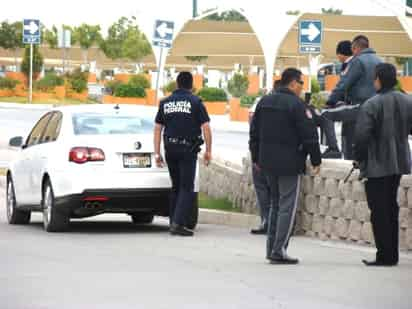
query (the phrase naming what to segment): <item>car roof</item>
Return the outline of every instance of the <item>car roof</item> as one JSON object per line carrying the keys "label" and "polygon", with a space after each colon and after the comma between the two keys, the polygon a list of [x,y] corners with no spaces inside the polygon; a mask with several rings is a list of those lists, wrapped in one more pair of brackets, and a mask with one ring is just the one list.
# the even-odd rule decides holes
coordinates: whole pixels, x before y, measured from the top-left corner
{"label": "car roof", "polygon": [[71,105],[56,107],[51,110],[54,111],[59,111],[65,114],[78,114],[85,113],[108,115],[113,114],[113,112],[117,112],[119,115],[145,116],[147,117],[152,116],[156,113],[158,107],[152,106],[143,106],[127,104],[122,104],[118,105],[114,104],[81,104],[79,105]]}

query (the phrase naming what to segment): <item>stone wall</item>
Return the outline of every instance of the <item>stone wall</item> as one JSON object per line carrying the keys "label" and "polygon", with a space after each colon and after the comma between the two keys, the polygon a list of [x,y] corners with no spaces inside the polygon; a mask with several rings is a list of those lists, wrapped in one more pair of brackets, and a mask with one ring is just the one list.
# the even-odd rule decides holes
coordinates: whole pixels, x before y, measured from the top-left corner
{"label": "stone wall", "polygon": [[[373,244],[373,238],[370,220],[370,212],[368,208],[364,191],[364,184],[358,180],[358,172],[353,173],[348,182],[344,184],[344,179],[351,168],[351,163],[340,160],[324,160],[320,176],[303,176],[299,207],[296,220],[296,233],[319,238],[323,240],[343,240],[354,243],[365,244]],[[256,199],[251,176],[251,167],[248,160],[244,160],[243,167],[234,166],[227,162],[217,160],[207,167],[201,165],[200,176],[200,190],[216,198],[227,198],[234,203],[235,207],[246,213],[257,214]],[[398,196],[400,208],[400,248],[412,250],[412,176],[403,176]]]}

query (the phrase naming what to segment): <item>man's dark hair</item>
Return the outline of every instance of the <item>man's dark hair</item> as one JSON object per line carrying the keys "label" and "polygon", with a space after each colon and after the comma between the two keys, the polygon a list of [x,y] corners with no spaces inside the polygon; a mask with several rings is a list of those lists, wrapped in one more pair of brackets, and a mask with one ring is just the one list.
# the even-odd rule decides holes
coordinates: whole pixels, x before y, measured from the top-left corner
{"label": "man's dark hair", "polygon": [[393,65],[389,63],[381,63],[376,66],[375,71],[375,78],[380,80],[382,87],[382,89],[391,89],[395,87],[397,83],[397,71],[394,65]]}
{"label": "man's dark hair", "polygon": [[190,90],[193,88],[193,77],[191,73],[186,71],[184,71],[179,73],[176,80],[177,84],[177,88],[183,89]]}
{"label": "man's dark hair", "polygon": [[347,40],[345,40],[339,42],[336,48],[336,54],[340,54],[346,56],[352,56],[352,48],[351,50],[352,45],[351,41]]}
{"label": "man's dark hair", "polygon": [[355,37],[352,42],[352,46],[361,48],[362,49],[369,48],[369,40],[366,36],[362,35],[359,35]]}
{"label": "man's dark hair", "polygon": [[274,91],[275,89],[275,91],[279,89],[281,86],[281,80],[277,80],[274,82],[273,89]]}
{"label": "man's dark hair", "polygon": [[295,68],[288,68],[282,73],[281,80],[281,85],[285,87],[289,85],[292,81],[297,81],[301,80],[302,72],[299,70]]}

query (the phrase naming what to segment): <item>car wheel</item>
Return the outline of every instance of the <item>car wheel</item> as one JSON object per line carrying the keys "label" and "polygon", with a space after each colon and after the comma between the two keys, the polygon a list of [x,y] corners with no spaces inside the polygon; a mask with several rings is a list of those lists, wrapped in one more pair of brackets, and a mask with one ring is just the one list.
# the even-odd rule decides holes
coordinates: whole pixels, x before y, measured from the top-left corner
{"label": "car wheel", "polygon": [[68,230],[70,220],[68,215],[63,213],[54,207],[55,206],[55,202],[53,190],[51,183],[48,179],[45,183],[43,191],[42,207],[43,209],[43,217],[44,229],[48,232],[60,232]]}
{"label": "car wheel", "polygon": [[9,177],[7,181],[7,194],[6,203],[7,219],[9,224],[28,224],[30,221],[31,216],[31,212],[30,211],[26,211],[18,210],[16,206],[16,198],[15,194],[14,185],[11,177]]}
{"label": "car wheel", "polygon": [[192,210],[189,217],[187,221],[187,228],[194,230],[196,228],[198,221],[199,212],[198,201],[198,195],[196,192],[196,194],[193,205]]}
{"label": "car wheel", "polygon": [[131,218],[133,223],[136,224],[148,224],[152,223],[154,219],[154,215],[151,213],[138,213],[134,214],[131,214]]}

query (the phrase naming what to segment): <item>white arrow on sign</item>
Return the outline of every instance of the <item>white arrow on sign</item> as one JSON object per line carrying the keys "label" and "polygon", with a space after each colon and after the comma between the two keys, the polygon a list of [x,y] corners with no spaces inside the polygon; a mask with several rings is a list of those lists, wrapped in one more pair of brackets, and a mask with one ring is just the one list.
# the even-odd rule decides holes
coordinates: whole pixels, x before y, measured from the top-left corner
{"label": "white arrow on sign", "polygon": [[167,23],[163,22],[156,28],[156,30],[159,34],[161,38],[165,38],[167,34],[172,34],[174,30],[167,27]]}
{"label": "white arrow on sign", "polygon": [[310,41],[314,41],[320,34],[321,33],[319,29],[318,29],[314,23],[310,23],[308,27],[309,28],[302,29],[302,35],[306,35]]}
{"label": "white arrow on sign", "polygon": [[32,35],[38,32],[39,28],[37,24],[33,21],[31,21],[29,25],[25,25],[24,28],[24,29],[29,31],[31,35]]}

